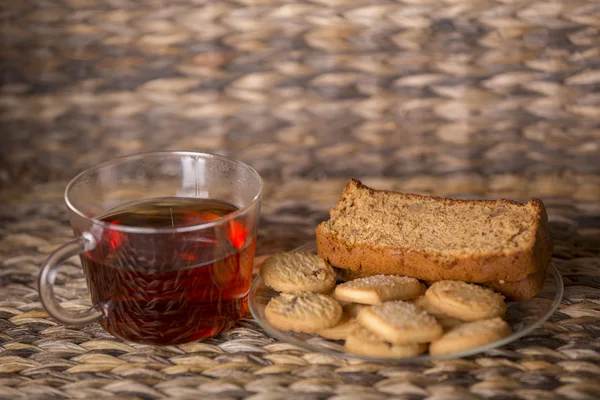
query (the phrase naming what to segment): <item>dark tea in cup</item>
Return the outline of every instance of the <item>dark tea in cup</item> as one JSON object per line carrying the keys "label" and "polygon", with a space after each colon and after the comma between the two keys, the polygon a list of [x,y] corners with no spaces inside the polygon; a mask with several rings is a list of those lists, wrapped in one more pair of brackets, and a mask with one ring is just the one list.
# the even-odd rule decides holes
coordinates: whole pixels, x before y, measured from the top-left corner
{"label": "dark tea in cup", "polygon": [[[52,317],[66,325],[79,325],[97,321],[109,333],[132,342],[161,345],[170,345],[208,338],[232,326],[247,313],[247,295],[250,287],[263,182],[257,173],[247,165],[221,156],[198,153],[174,152],[158,152],[137,155],[116,159],[83,172],[67,186],[65,197],[73,230],[77,238],[51,254],[41,268],[39,287],[42,303]],[[93,306],[84,312],[75,312],[63,308],[54,296],[53,287],[56,272],[62,262],[73,255],[80,255]]]}
{"label": "dark tea in cup", "polygon": [[[156,344],[174,344],[210,337],[230,327],[247,313],[247,292],[252,276],[252,268],[256,237],[250,236],[241,221],[229,221],[225,226],[200,230],[155,234],[150,237],[110,229],[93,250],[83,254],[82,264],[89,283],[93,303],[103,307],[106,318],[99,320],[104,329],[117,336],[141,343]],[[138,202],[111,210],[99,219],[112,225],[151,228],[182,228],[217,220],[237,210],[235,206],[218,200],[175,197]]]}

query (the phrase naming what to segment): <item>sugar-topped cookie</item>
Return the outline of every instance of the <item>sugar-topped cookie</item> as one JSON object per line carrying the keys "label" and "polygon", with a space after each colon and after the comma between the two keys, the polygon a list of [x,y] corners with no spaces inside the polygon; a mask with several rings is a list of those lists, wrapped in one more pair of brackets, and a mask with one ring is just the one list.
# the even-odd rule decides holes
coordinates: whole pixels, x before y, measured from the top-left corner
{"label": "sugar-topped cookie", "polygon": [[360,326],[351,331],[346,339],[345,348],[347,352],[357,355],[370,357],[391,358],[402,358],[415,356],[424,352],[427,348],[427,344],[421,343],[413,343],[401,345],[387,343],[382,339],[373,333]]}
{"label": "sugar-topped cookie", "polygon": [[403,276],[391,275],[376,275],[371,277],[360,278],[340,284],[335,288],[335,296],[338,300],[347,301],[364,304],[376,304],[392,300],[409,300],[417,297],[424,293],[425,288],[417,279]]}
{"label": "sugar-topped cookie", "polygon": [[420,308],[413,304],[405,301],[391,301],[365,308],[360,311],[357,317],[359,324],[383,339],[395,344],[420,343],[425,343],[430,342],[440,337],[443,331],[441,326],[435,319]]}
{"label": "sugar-topped cookie", "polygon": [[430,315],[434,317],[442,327],[444,330],[448,330],[464,323],[462,320],[448,316],[435,307],[428,301],[426,296],[423,295],[414,300],[413,303],[424,310]]}
{"label": "sugar-topped cookie", "polygon": [[434,282],[427,290],[425,294],[427,300],[431,305],[445,314],[465,321],[474,321],[478,320],[504,316],[506,312],[506,307],[503,296],[495,292],[491,289],[474,284],[458,281],[451,281],[450,280]]}
{"label": "sugar-topped cookie", "polygon": [[476,321],[463,324],[451,330],[430,344],[430,355],[437,355],[454,353],[464,351],[482,346],[499,340],[511,334],[511,330],[505,321],[498,317],[497,318]]}

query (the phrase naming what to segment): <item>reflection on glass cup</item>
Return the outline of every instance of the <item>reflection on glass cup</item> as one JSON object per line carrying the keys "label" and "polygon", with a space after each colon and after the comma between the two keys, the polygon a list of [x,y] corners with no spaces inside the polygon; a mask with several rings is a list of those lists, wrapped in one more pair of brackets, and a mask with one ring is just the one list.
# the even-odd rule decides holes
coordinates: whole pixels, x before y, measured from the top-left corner
{"label": "reflection on glass cup", "polygon": [[[65,196],[71,224],[76,238],[51,254],[42,266],[39,283],[41,301],[50,315],[62,323],[69,325],[82,325],[98,320],[105,330],[116,336],[132,342],[167,345],[207,338],[229,328],[247,313],[247,295],[250,287],[262,191],[262,181],[258,173],[246,164],[219,155],[185,152],[156,152],[128,156],[104,163],[83,172],[73,179],[66,188]],[[80,255],[94,307],[81,313],[62,308],[53,295],[53,286],[57,270],[62,262],[75,255]]]}

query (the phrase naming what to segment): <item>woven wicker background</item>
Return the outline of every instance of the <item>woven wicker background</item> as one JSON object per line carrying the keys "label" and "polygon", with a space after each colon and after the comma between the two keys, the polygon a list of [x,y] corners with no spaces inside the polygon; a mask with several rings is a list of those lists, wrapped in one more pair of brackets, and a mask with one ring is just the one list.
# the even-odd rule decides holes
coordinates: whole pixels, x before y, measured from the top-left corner
{"label": "woven wicker background", "polygon": [[[600,2],[596,0],[318,0],[310,1],[254,0],[223,1],[185,0],[7,0],[0,2],[0,344],[0,398],[227,399],[407,399],[464,400],[481,399],[600,399]],[[468,359],[413,366],[362,364],[306,352],[272,340],[250,319],[228,333],[207,342],[164,348],[127,344],[108,335],[96,325],[78,328],[60,326],[45,314],[37,296],[35,278],[45,255],[72,237],[61,196],[65,185],[79,170],[118,155],[153,149],[207,150],[238,158],[255,166],[267,181],[258,251],[260,256],[312,241],[315,224],[324,219],[347,178],[357,176],[373,186],[425,193],[478,197],[543,198],[548,208],[555,245],[554,260],[565,278],[566,294],[558,313],[533,334],[503,348]],[[67,307],[82,307],[88,294],[76,259],[59,271],[57,293]]]}

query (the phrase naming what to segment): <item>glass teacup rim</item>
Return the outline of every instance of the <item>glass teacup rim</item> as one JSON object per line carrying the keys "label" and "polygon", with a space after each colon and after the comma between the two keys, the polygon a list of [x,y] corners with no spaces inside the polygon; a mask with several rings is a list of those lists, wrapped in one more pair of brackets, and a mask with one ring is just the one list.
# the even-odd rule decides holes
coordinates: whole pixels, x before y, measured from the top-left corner
{"label": "glass teacup rim", "polygon": [[[260,201],[263,192],[264,182],[259,173],[249,165],[241,161],[222,155],[206,152],[180,151],[149,151],[130,154],[113,158],[104,162],[95,165],[84,170],[71,179],[67,185],[64,192],[64,199],[68,208],[77,215],[94,225],[98,225],[106,229],[114,230],[131,233],[153,234],[160,233],[179,233],[205,229],[225,224],[230,222],[243,215],[250,209],[254,207],[256,203]],[[69,198],[69,193],[75,183],[87,175],[108,166],[143,158],[145,157],[178,156],[190,156],[219,159],[235,164],[250,171],[250,173],[256,177],[259,184],[258,190],[256,194],[249,203],[239,209],[228,214],[216,220],[174,228],[170,227],[162,228],[138,227],[108,223],[93,217],[89,216],[73,205]]]}

